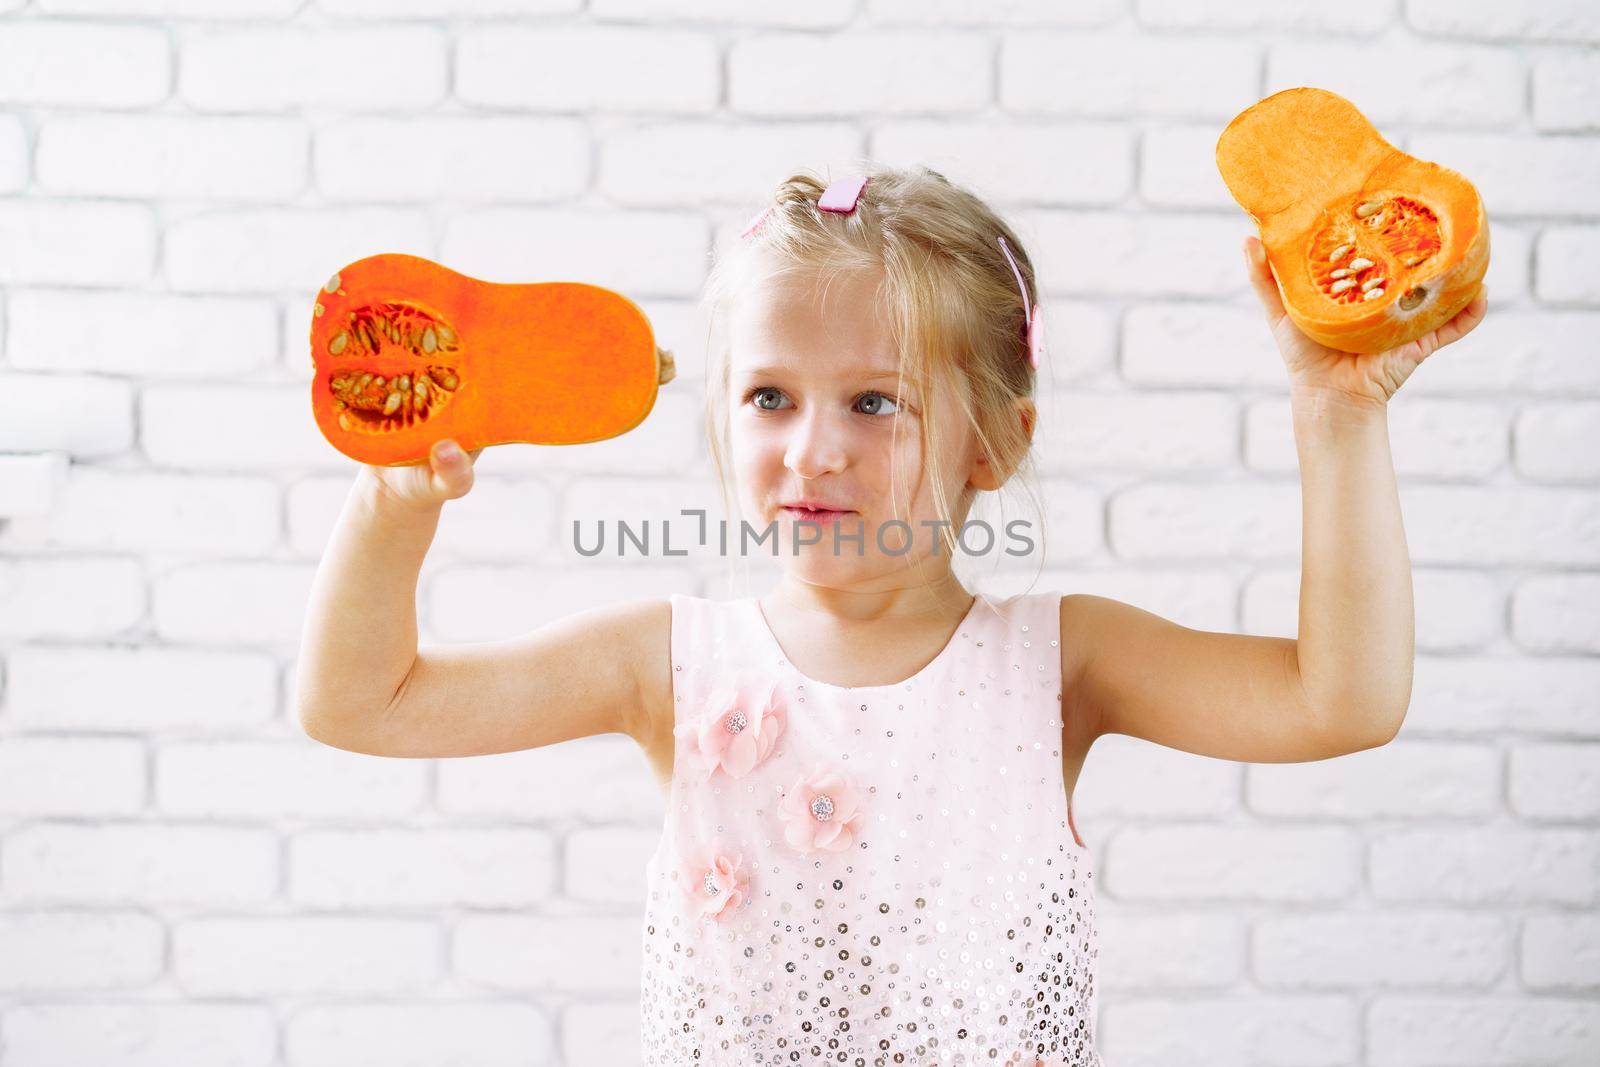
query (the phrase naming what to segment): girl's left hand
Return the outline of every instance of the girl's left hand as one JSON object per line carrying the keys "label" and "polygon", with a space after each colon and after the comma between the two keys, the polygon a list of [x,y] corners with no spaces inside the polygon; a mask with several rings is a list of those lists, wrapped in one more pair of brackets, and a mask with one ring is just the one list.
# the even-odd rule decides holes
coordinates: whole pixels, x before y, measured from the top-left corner
{"label": "girl's left hand", "polygon": [[1382,408],[1422,361],[1440,348],[1465,336],[1483,320],[1487,305],[1487,287],[1482,285],[1473,300],[1449,321],[1419,339],[1381,353],[1362,355],[1334,350],[1311,339],[1286,315],[1274,276],[1259,238],[1249,235],[1243,244],[1250,281],[1263,307],[1274,338],[1287,367],[1294,391],[1323,393],[1339,399]]}

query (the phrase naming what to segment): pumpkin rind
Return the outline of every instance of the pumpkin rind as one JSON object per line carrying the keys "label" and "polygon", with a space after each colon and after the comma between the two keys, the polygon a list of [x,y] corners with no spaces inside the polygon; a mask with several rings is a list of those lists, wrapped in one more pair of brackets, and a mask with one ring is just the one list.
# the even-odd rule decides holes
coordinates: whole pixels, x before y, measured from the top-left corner
{"label": "pumpkin rind", "polygon": [[1376,354],[1418,339],[1448,321],[1476,297],[1489,260],[1489,234],[1484,205],[1472,183],[1454,170],[1413,157],[1388,143],[1350,101],[1325,90],[1303,87],[1277,92],[1240,113],[1226,126],[1216,145],[1217,166],[1231,194],[1256,223],[1288,316],[1311,338],[1334,349],[1359,354]]}
{"label": "pumpkin rind", "polygon": [[336,449],[359,462],[383,466],[425,463],[432,443],[448,436],[467,451],[503,443],[578,444],[616,437],[639,425],[653,408],[658,388],[674,376],[672,356],[657,347],[647,316],[632,301],[610,289],[578,282],[496,283],[468,277],[422,257],[382,253],[353,262],[332,276],[317,294],[311,320],[312,406],[318,428]]}

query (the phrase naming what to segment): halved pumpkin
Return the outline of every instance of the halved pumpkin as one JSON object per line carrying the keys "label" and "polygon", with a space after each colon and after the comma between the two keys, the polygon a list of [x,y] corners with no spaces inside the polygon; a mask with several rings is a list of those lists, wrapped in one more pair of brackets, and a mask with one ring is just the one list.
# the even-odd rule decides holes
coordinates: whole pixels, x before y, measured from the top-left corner
{"label": "halved pumpkin", "polygon": [[1380,353],[1421,337],[1449,320],[1475,297],[1489,261],[1489,234],[1484,205],[1474,186],[1458,172],[1408,155],[1387,142],[1349,100],[1322,89],[1303,87],[1281,91],[1244,110],[1227,125],[1216,145],[1216,163],[1231,194],[1256,222],[1288,316],[1311,338],[1336,350],[1360,354]]}
{"label": "halved pumpkin", "polygon": [[359,462],[386,466],[425,463],[432,443],[448,436],[466,450],[504,443],[579,444],[615,437],[639,425],[653,408],[659,386],[675,376],[673,357],[656,345],[648,318],[631,300],[606,288],[578,282],[496,283],[468,277],[422,257],[382,253],[353,262],[332,276],[317,296],[311,321],[312,405],[318,428],[335,448]]}

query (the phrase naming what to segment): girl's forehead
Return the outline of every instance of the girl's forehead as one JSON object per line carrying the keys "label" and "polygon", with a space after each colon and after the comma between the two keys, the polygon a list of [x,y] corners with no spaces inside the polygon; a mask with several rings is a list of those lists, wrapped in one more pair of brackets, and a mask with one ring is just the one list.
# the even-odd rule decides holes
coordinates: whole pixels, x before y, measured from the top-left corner
{"label": "girl's forehead", "polygon": [[766,278],[746,289],[734,305],[730,323],[730,364],[734,373],[761,368],[844,373],[897,372],[899,355],[873,281],[856,276],[839,275],[823,280],[799,274]]}

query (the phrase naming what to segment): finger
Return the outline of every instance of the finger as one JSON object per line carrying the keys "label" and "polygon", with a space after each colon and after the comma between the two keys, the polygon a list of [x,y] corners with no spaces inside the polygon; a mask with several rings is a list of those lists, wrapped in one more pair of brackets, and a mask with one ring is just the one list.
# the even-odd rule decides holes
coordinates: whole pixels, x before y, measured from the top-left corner
{"label": "finger", "polygon": [[1480,286],[1479,292],[1470,303],[1449,321],[1437,329],[1436,336],[1439,346],[1454,342],[1472,331],[1483,321],[1487,310],[1487,286]]}
{"label": "finger", "polygon": [[472,485],[472,461],[453,439],[444,439],[434,443],[430,451],[431,480],[434,491],[448,498],[453,498],[464,494]]}
{"label": "finger", "polygon": [[1249,279],[1271,326],[1276,327],[1286,314],[1281,299],[1264,247],[1259,239],[1253,236],[1246,236],[1243,245]]}

